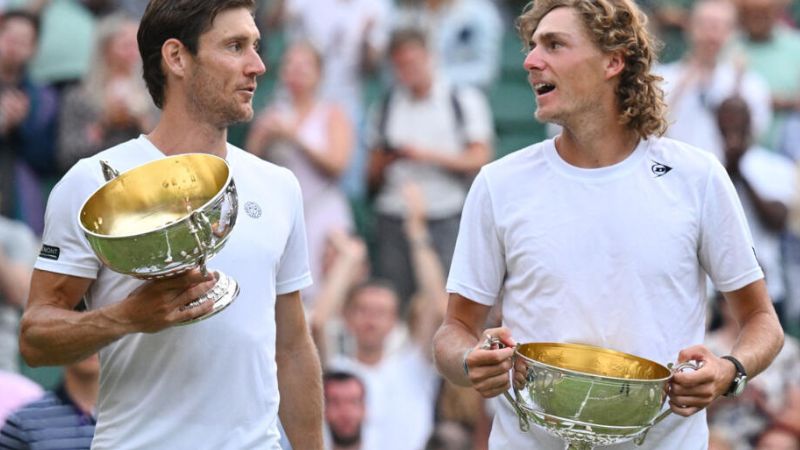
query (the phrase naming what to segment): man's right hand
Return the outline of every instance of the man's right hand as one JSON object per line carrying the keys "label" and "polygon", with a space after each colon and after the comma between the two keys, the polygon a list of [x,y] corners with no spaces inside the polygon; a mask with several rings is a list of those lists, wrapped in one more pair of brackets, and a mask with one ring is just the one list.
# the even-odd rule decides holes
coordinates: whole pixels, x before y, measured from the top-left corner
{"label": "man's right hand", "polygon": [[130,293],[128,297],[118,304],[116,318],[130,326],[136,332],[154,333],[169,327],[201,316],[212,311],[213,307],[213,301],[207,300],[196,306],[190,307],[184,307],[199,298],[213,287],[216,282],[215,276],[211,273],[205,278],[199,269],[193,269],[181,275],[159,280],[148,281]]}
{"label": "man's right hand", "polygon": [[503,393],[510,388],[509,372],[512,368],[512,359],[515,343],[509,330],[505,327],[488,329],[483,332],[482,336],[497,338],[506,348],[492,349],[486,349],[484,345],[485,340],[480,341],[466,356],[465,363],[468,369],[468,377],[473,387],[485,398],[491,398]]}

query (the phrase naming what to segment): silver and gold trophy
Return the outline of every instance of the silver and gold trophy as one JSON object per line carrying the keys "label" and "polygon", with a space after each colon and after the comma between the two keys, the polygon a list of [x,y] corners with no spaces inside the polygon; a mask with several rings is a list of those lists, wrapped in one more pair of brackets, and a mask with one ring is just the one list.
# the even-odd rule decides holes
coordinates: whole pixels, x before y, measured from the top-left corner
{"label": "silver and gold trophy", "polygon": [[[516,345],[514,354],[512,394],[504,393],[518,417],[521,431],[529,431],[531,422],[564,441],[566,450],[590,450],[596,446],[615,444],[632,440],[640,445],[644,442],[647,432],[671,412],[663,407],[672,375],[681,370],[699,368],[699,364],[693,361],[685,362],[672,368],[629,354],[590,345],[558,343],[526,343]],[[498,339],[488,337],[482,348],[488,349],[502,347]]]}
{"label": "silver and gold trophy", "polygon": [[[197,267],[205,274],[207,261],[222,249],[236,221],[238,207],[236,188],[227,162],[223,159],[209,154],[191,153],[154,160],[120,174],[105,161],[100,161],[106,182],[87,199],[79,213],[79,222],[87,239],[98,258],[113,271],[145,280],[151,280],[175,276]],[[208,300],[213,301],[213,310],[207,314],[184,324],[205,319],[219,312],[232,303],[239,293],[238,283],[228,275],[217,271],[215,287],[185,307],[190,307]]]}

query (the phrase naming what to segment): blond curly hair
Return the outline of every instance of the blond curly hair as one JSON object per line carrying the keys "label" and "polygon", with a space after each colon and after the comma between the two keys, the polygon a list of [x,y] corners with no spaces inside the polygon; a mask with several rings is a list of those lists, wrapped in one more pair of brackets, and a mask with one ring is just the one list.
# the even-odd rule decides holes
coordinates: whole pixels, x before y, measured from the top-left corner
{"label": "blond curly hair", "polygon": [[525,45],[529,45],[530,39],[543,17],[555,8],[566,7],[576,10],[592,40],[603,53],[622,52],[625,63],[616,92],[621,111],[620,122],[636,132],[643,139],[653,135],[663,135],[667,129],[666,108],[663,91],[660,87],[661,77],[651,73],[651,68],[655,62],[658,43],[647,30],[647,17],[632,0],[533,0],[526,6],[516,22],[517,30]]}

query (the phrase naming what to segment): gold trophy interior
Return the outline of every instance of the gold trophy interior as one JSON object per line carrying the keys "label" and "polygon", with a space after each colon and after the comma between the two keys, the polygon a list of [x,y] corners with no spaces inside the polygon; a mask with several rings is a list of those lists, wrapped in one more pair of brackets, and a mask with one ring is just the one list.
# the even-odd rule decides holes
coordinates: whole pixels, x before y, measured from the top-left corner
{"label": "gold trophy interior", "polygon": [[[670,409],[663,410],[669,381],[675,371],[700,368],[694,361],[680,364],[674,369],[637,356],[605,348],[582,344],[541,342],[517,344],[514,355],[512,395],[506,391],[505,396],[518,417],[520,429],[527,432],[532,422],[542,427],[551,434],[562,439],[567,450],[590,450],[596,446],[609,445],[632,440],[639,445],[644,442],[648,430],[669,415]],[[498,339],[487,337],[484,348],[497,348],[501,345]]]}
{"label": "gold trophy interior", "polygon": [[[117,272],[147,280],[175,276],[198,266],[206,274],[206,261],[221,250],[235,222],[237,210],[236,191],[228,164],[224,159],[211,155],[193,153],[159,159],[142,165],[120,174],[104,160],[100,163],[107,182],[90,196],[81,209],[79,220],[85,234],[94,251],[107,267]],[[207,318],[221,311],[235,299],[239,291],[238,282],[223,273],[216,271],[217,284],[207,294],[186,306],[191,307],[210,299],[215,303],[213,311],[189,323]]]}

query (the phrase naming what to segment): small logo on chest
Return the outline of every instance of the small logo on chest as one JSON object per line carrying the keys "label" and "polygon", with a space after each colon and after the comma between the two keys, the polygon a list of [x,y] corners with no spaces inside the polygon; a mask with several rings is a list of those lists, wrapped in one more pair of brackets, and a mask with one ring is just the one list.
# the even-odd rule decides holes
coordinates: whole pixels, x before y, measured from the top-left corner
{"label": "small logo on chest", "polygon": [[672,170],[672,167],[666,165],[658,162],[654,160],[650,169],[652,174],[657,178],[662,176],[666,174]]}
{"label": "small logo on chest", "polygon": [[252,201],[247,201],[244,205],[244,209],[247,215],[254,219],[259,218],[262,214],[262,210],[260,206],[256,203]]}

